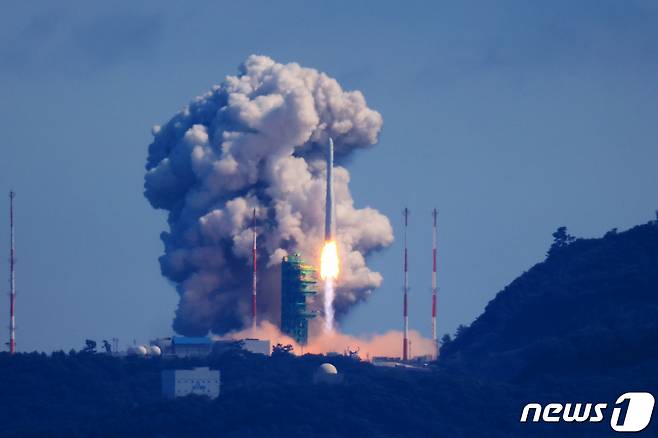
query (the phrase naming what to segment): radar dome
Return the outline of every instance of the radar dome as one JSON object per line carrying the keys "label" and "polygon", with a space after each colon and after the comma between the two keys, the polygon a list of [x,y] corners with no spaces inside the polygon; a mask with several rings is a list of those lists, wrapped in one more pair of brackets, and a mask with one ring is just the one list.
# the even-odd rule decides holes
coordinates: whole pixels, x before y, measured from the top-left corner
{"label": "radar dome", "polygon": [[334,384],[342,382],[343,376],[338,374],[336,367],[332,364],[328,363],[324,363],[318,367],[313,377],[313,382],[316,383]]}
{"label": "radar dome", "polygon": [[146,347],[139,345],[141,346],[137,346],[129,348],[127,352],[129,355],[138,356],[143,356],[147,355],[148,351]]}
{"label": "radar dome", "polygon": [[319,367],[319,371],[325,374],[338,374],[338,372],[336,368],[333,364],[328,363],[324,363]]}
{"label": "radar dome", "polygon": [[155,345],[153,345],[149,347],[149,354],[153,356],[160,356],[162,352],[161,351],[160,347]]}

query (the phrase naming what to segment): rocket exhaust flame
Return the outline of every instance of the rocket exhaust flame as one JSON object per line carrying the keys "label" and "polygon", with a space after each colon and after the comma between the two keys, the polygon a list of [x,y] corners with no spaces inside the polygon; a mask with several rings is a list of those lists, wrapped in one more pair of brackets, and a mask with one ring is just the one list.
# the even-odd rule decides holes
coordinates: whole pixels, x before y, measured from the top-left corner
{"label": "rocket exhaust flame", "polygon": [[322,280],[331,279],[336,279],[339,273],[339,261],[336,242],[334,241],[329,241],[324,244],[321,255],[321,264],[320,275]]}
{"label": "rocket exhaust flame", "polygon": [[322,250],[320,275],[324,282],[324,311],[325,317],[324,328],[326,332],[333,332],[334,328],[334,313],[333,304],[335,297],[335,293],[334,284],[339,272],[339,260],[335,241],[325,242]]}
{"label": "rocket exhaust flame", "polygon": [[334,282],[334,278],[328,278],[325,280],[324,293],[325,294],[324,307],[325,318],[324,325],[324,331],[327,333],[332,333],[334,330],[334,315],[333,302],[335,297]]}
{"label": "rocket exhaust flame", "polygon": [[325,280],[324,295],[325,331],[332,332],[334,316],[333,302],[335,297],[334,283],[339,273],[339,260],[335,236],[335,225],[333,179],[333,141],[330,137],[326,159],[327,172],[326,191],[325,214],[325,242],[322,249],[321,256],[321,266],[320,273],[321,279]]}
{"label": "rocket exhaust flame", "polygon": [[325,242],[322,250],[320,275],[324,282],[324,313],[325,317],[324,328],[326,332],[333,332],[334,328],[334,315],[333,302],[335,298],[335,292],[334,285],[339,272],[339,260],[335,241]]}

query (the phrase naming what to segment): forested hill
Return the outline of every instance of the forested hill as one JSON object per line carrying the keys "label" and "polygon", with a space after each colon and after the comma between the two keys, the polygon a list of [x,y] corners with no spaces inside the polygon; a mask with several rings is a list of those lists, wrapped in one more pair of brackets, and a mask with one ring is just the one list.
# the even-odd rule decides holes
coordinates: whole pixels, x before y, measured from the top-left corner
{"label": "forested hill", "polygon": [[[520,423],[519,418],[526,403],[580,402],[606,402],[611,408],[621,393],[644,390],[658,395],[658,225],[651,223],[621,233],[611,232],[601,239],[574,239],[560,228],[546,260],[522,275],[495,297],[476,321],[443,347],[439,363],[422,370],[380,367],[341,356],[294,356],[284,353],[267,357],[242,351],[215,352],[205,359],[171,359],[160,357],[116,357],[88,352],[0,355],[0,437],[188,437],[200,436],[245,437],[432,437],[599,437],[614,436],[608,416],[603,422]],[[160,393],[160,372],[164,369],[180,369],[202,365],[221,370],[221,393],[215,401],[196,396],[166,401]],[[344,378],[338,385],[313,384],[313,376],[321,363],[330,361]],[[639,436],[658,436],[658,424],[655,420]]]}
{"label": "forested hill", "polygon": [[658,223],[652,222],[622,232],[610,231],[604,237],[595,239],[574,239],[561,227],[554,235],[555,240],[545,260],[521,275],[495,297],[470,327],[462,327],[454,340],[444,340],[440,362],[446,367],[489,377],[522,380],[548,376],[573,377],[591,375],[610,376],[630,369],[658,363]]}

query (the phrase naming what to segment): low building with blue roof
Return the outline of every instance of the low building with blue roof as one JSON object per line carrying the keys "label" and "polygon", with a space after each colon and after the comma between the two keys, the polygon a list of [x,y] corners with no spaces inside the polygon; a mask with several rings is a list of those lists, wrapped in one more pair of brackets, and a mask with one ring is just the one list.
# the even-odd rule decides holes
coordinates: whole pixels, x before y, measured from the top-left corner
{"label": "low building with blue roof", "polygon": [[171,340],[171,347],[172,353],[178,357],[197,357],[201,356],[203,357],[209,355],[213,347],[213,341],[208,337],[195,337],[173,336]]}

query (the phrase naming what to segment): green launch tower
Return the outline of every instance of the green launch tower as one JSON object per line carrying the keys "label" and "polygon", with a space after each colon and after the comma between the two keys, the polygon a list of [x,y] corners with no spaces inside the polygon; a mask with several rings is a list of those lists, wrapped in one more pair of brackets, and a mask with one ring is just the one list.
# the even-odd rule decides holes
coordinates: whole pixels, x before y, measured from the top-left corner
{"label": "green launch tower", "polygon": [[281,331],[294,339],[298,344],[305,345],[308,341],[308,320],[315,317],[315,313],[307,309],[307,296],[317,294],[315,269],[303,261],[298,252],[283,258],[281,266]]}

